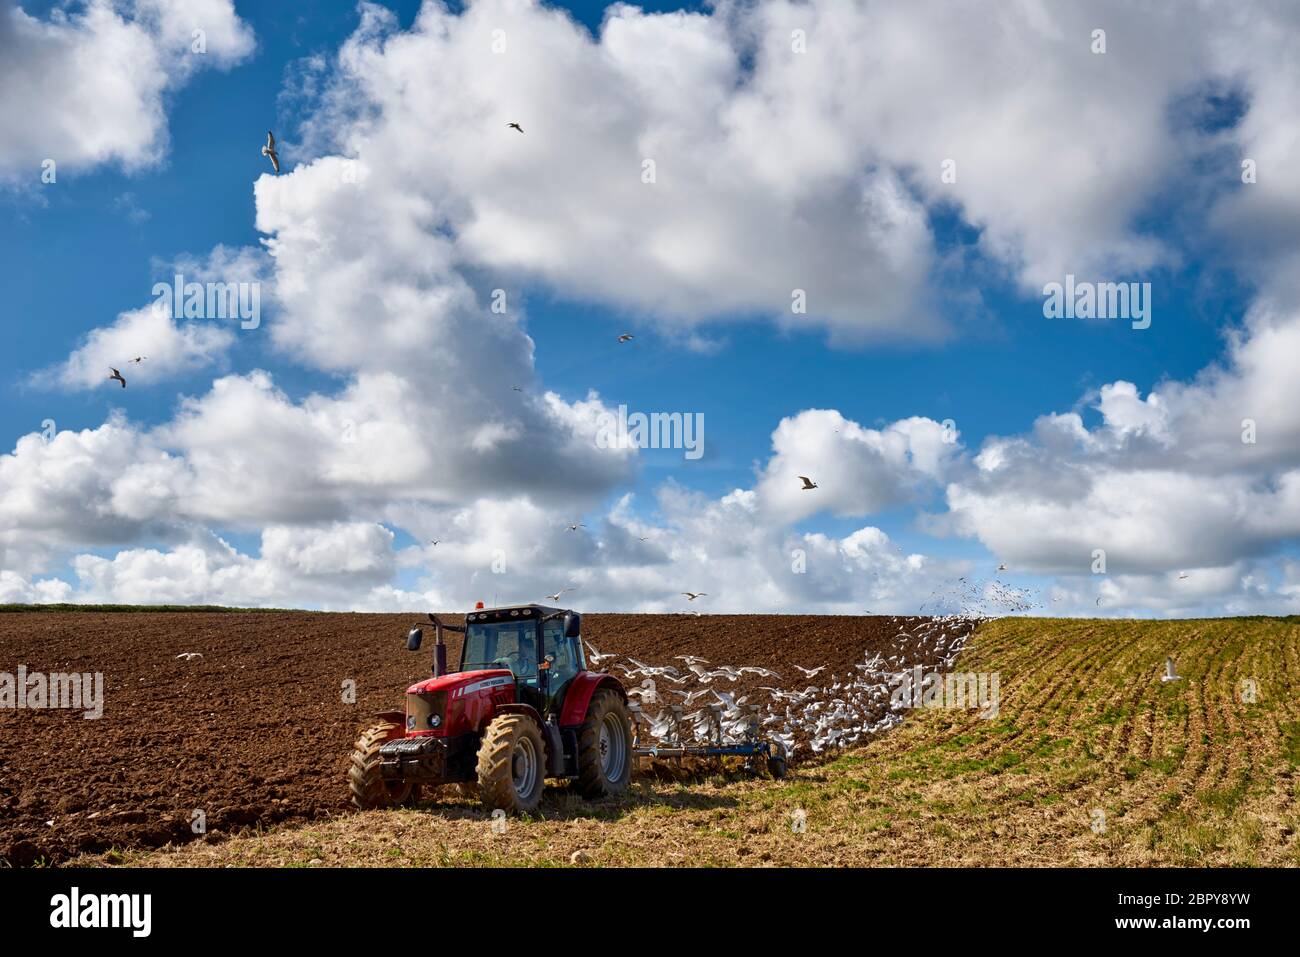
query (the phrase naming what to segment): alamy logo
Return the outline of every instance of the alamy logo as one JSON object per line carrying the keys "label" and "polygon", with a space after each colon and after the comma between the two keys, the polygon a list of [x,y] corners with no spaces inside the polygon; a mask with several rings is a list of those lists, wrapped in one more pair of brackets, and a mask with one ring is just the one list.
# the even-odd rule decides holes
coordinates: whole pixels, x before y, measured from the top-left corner
{"label": "alamy logo", "polygon": [[703,454],[704,428],[704,413],[660,412],[645,413],[637,412],[629,414],[626,405],[619,405],[617,415],[607,411],[599,417],[596,436],[596,444],[598,448],[685,449],[684,459],[698,460]]}
{"label": "alamy logo", "polygon": [[888,682],[892,686],[891,705],[895,710],[920,708],[979,709],[981,718],[990,719],[998,717],[1000,673],[925,673],[919,665],[910,670],[893,675]]}
{"label": "alamy logo", "polygon": [[152,900],[150,894],[82,894],[75,885],[68,894],[56,894],[50,900],[51,908],[50,927],[61,929],[92,928],[130,928],[136,938],[150,937]]}
{"label": "alamy logo", "polygon": [[1065,284],[1053,282],[1043,286],[1044,303],[1042,312],[1046,318],[1070,318],[1129,319],[1133,329],[1147,329],[1151,323],[1151,282],[1131,282],[1127,283],[1076,281],[1073,274],[1067,274]]}
{"label": "alamy logo", "polygon": [[152,294],[155,298],[153,308],[156,314],[175,319],[239,319],[241,328],[247,330],[259,328],[261,295],[260,282],[185,282],[184,274],[176,274],[172,283],[158,282],[152,288]]}
{"label": "alamy logo", "polygon": [[0,672],[0,710],[38,710],[53,709],[82,710],[84,719],[92,720],[103,716],[103,673],[55,673],[29,672],[25,665],[20,665],[16,673]]}

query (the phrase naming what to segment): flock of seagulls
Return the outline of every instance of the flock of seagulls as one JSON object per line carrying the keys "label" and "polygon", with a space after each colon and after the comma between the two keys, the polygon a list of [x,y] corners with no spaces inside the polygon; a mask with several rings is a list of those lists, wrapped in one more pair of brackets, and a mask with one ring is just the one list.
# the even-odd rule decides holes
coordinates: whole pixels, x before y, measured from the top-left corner
{"label": "flock of seagulls", "polygon": [[[897,682],[921,661],[931,670],[948,671],[979,620],[955,614],[911,624],[912,632],[900,630],[883,652],[867,653],[844,674],[829,674],[820,685],[808,682],[828,669],[828,665],[794,666],[803,676],[792,685],[781,684],[781,674],[765,667],[717,665],[695,654],[673,656],[684,666],[651,664],[628,655],[604,654],[587,642],[589,662],[597,666],[613,660],[612,669],[642,683],[628,692],[638,702],[634,711],[640,737],[665,746],[699,743],[733,743],[755,735],[782,743],[788,755],[817,754],[861,743],[901,722],[905,710],[890,701]],[[740,693],[729,688],[751,675],[768,682]]]}

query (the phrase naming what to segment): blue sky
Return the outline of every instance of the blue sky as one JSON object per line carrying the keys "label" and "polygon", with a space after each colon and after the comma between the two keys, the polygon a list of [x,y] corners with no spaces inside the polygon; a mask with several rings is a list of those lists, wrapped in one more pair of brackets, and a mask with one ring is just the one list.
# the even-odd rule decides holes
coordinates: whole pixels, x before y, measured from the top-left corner
{"label": "blue sky", "polygon": [[[856,605],[906,611],[962,573],[1000,579],[1027,588],[1049,612],[1053,594],[1062,612],[1093,609],[1103,582],[1087,569],[1088,541],[1069,546],[1082,557],[1078,572],[1062,571],[1055,528],[1069,513],[1074,535],[1087,539],[1088,522],[1058,501],[1044,507],[1038,538],[1009,544],[995,528],[1035,514],[1035,502],[996,502],[1007,513],[1000,519],[989,511],[997,495],[964,473],[987,444],[1018,439],[1033,446],[1017,484],[1036,486],[1035,469],[1097,483],[1122,481],[1130,468],[1149,478],[1155,453],[1143,444],[1154,441],[1169,457],[1158,466],[1172,476],[1189,467],[1173,451],[1203,464],[1190,424],[1182,434],[1177,423],[1204,420],[1197,394],[1187,397],[1203,370],[1222,363],[1232,376],[1236,359],[1227,337],[1259,335],[1250,309],[1271,291],[1271,272],[1258,268],[1261,256],[1243,257],[1240,233],[1258,207],[1239,208],[1238,161],[1253,134],[1268,148],[1257,112],[1278,102],[1249,75],[1228,96],[1223,93],[1230,71],[1207,55],[1202,76],[1194,66],[1161,66],[1170,56],[1151,56],[1152,66],[1124,60],[1125,38],[1160,33],[1159,17],[1134,16],[1129,24],[1118,11],[1110,18],[1113,70],[1120,74],[1097,107],[1117,111],[1104,122],[1142,128],[1158,117],[1161,134],[1135,144],[1099,142],[1085,134],[1059,147],[1083,173],[1076,179],[1058,169],[1072,162],[1030,138],[1041,129],[1031,121],[1020,143],[1008,140],[1005,167],[993,161],[979,136],[965,150],[953,143],[959,169],[977,168],[980,182],[946,197],[933,181],[936,167],[923,152],[907,155],[906,140],[925,141],[923,132],[906,132],[896,139],[887,121],[866,118],[850,144],[828,140],[826,155],[856,151],[862,155],[828,174],[815,158],[792,163],[792,193],[824,176],[834,181],[826,195],[837,199],[881,183],[917,218],[922,241],[883,239],[879,258],[915,256],[926,264],[919,273],[904,267],[895,283],[887,269],[873,280],[845,279],[851,291],[837,294],[834,315],[819,315],[817,290],[807,320],[792,321],[738,293],[694,310],[672,305],[695,293],[699,281],[685,269],[680,294],[671,290],[673,275],[656,275],[634,260],[626,263],[628,295],[608,281],[608,266],[588,258],[581,244],[552,256],[544,239],[538,249],[511,250],[510,257],[479,248],[474,221],[452,217],[438,227],[451,235],[456,280],[468,283],[483,302],[497,285],[508,287],[521,332],[534,344],[534,382],[574,409],[595,393],[604,407],[701,413],[706,424],[706,451],[699,461],[685,460],[679,450],[643,450],[582,496],[538,492],[528,506],[585,520],[588,550],[556,562],[559,577],[578,580],[603,607],[674,608],[676,587],[667,577],[648,586],[631,584],[647,575],[624,555],[614,562],[603,524],[624,495],[635,494],[628,515],[665,532],[683,527],[655,503],[665,487],[688,490],[716,503],[738,488],[755,492],[764,530],[751,532],[783,554],[795,538],[826,535],[841,565],[823,586],[788,589],[770,582],[773,608],[847,611]],[[334,59],[361,25],[361,12],[349,4],[316,2],[284,6],[235,3],[233,10],[253,44],[232,43],[227,63],[195,70],[158,93],[162,122],[117,152],[144,151],[146,159],[86,158],[62,164],[56,185],[31,182],[40,157],[6,171],[0,206],[11,227],[0,233],[8,368],[0,424],[6,450],[51,418],[60,432],[96,431],[120,411],[132,436],[148,436],[152,452],[201,465],[203,458],[169,435],[153,435],[176,419],[184,396],[202,400],[220,376],[245,377],[264,369],[288,404],[301,407],[314,395],[334,397],[377,368],[305,354],[274,338],[276,323],[307,322],[312,308],[301,300],[268,304],[263,329],[235,335],[212,361],[181,363],[123,391],[110,383],[86,389],[59,377],[58,369],[98,329],[111,326],[119,315],[148,305],[152,283],[170,279],[178,257],[204,261],[217,246],[264,257],[267,234],[256,227],[259,207],[281,184],[253,187],[271,176],[259,151],[265,127],[280,136],[285,183],[347,141],[376,143],[378,127],[399,109],[441,109],[459,93],[435,87],[444,80],[390,57],[393,71],[411,69],[413,78],[401,104],[377,94],[370,106],[380,118],[373,126],[355,125],[325,96],[292,95],[305,69],[340,101],[355,105],[365,87]],[[147,586],[135,580],[112,589],[122,567],[96,578],[76,556],[96,556],[113,567],[115,556],[172,555],[182,546],[198,548],[207,561],[253,567],[265,556],[263,537],[268,526],[293,528],[291,537],[348,527],[361,537],[336,546],[348,550],[375,544],[362,527],[370,525],[392,536],[386,554],[364,563],[363,590],[339,601],[354,606],[471,600],[483,581],[493,581],[493,590],[523,599],[547,577],[546,562],[516,581],[487,579],[467,561],[447,567],[421,549],[438,528],[462,530],[468,544],[476,526],[466,517],[478,504],[490,510],[493,497],[451,486],[428,496],[414,493],[405,522],[396,496],[377,506],[378,492],[346,501],[335,492],[311,521],[257,507],[219,508],[189,504],[180,515],[127,516],[119,529],[78,539],[76,516],[62,516],[57,534],[30,515],[10,517],[10,532],[45,545],[34,549],[11,544],[5,553],[13,596],[30,597],[39,581],[68,583],[67,597],[147,597]],[[763,489],[787,466],[772,437],[781,420],[794,420],[810,410],[833,410],[866,431],[887,434],[895,423],[917,417],[939,423],[952,418],[961,434],[953,462],[934,473],[883,476],[873,455],[860,476],[849,465],[837,482],[906,487],[904,492],[869,496],[869,507],[848,499],[809,509],[798,499],[791,512]],[[1215,557],[1144,554],[1118,563],[1131,577],[1114,586],[1114,613],[1168,614],[1288,608],[1290,537],[1281,530],[1277,535],[1255,534]],[[1153,320],[1149,329],[1134,331],[1125,320],[1045,319],[1040,281],[1067,270],[1098,281],[1151,282]],[[718,96],[743,101],[746,93],[798,88],[772,76],[780,69],[745,49],[741,31],[726,32],[707,8],[687,7],[700,15],[673,22],[717,44],[729,36],[737,71],[733,80],[720,84]],[[871,575],[869,558],[844,567],[845,540],[864,527],[878,529],[902,552],[925,556],[926,574],[901,569],[897,586],[877,594],[853,586],[854,576]],[[1170,422],[1128,424],[1098,408],[1098,389],[1132,382],[1140,402],[1154,390],[1172,389],[1169,402],[1154,404]],[[934,125],[977,130],[982,122],[1008,136],[1005,101],[990,88],[985,99],[954,104],[952,117],[938,116]],[[602,30],[603,6],[577,3],[567,9],[589,32],[555,40],[594,58],[621,50]],[[564,437],[531,431],[522,470],[588,469],[571,456],[562,464]],[[330,605],[338,583],[285,573],[280,594],[265,596],[266,602]],[[1039,416],[1079,411],[1081,427],[1096,437],[1065,451],[1034,430]],[[808,57],[819,57],[818,43],[828,42],[833,11],[793,15],[785,5],[759,5],[747,15],[763,30],[785,15],[803,16],[814,27]],[[1283,487],[1289,470],[1287,447],[1259,466],[1224,466],[1248,489]],[[1088,84],[1065,73],[1029,98],[1037,109],[1051,109],[1052,96],[1088,115]],[[553,10],[525,4],[521,16],[503,6],[512,37],[553,36]],[[815,223],[809,261],[834,261],[846,248],[841,215],[830,212],[824,231]],[[658,13],[679,10],[676,4],[643,4],[635,56],[662,41],[665,57],[683,55],[678,44],[649,29]],[[468,348],[460,366],[443,356],[437,368],[453,382],[484,379],[493,353]],[[641,142],[672,139],[672,114],[653,101],[639,119],[634,108],[625,120],[631,127],[641,121]],[[393,19],[378,30],[385,38],[423,35],[415,3],[392,3]],[[1201,569],[1214,586],[1186,601],[1164,593],[1168,579],[1189,569]],[[738,245],[721,253],[737,256],[736,273],[760,276],[790,259],[777,248],[770,263],[762,244],[752,264]],[[61,502],[40,468],[14,457],[9,480],[16,496],[25,481]],[[554,117],[537,110],[525,120],[525,138],[557,136],[542,123],[565,115],[584,116],[581,101],[556,106]],[[1167,170],[1132,190],[1123,185],[1136,168],[1110,155],[1125,148],[1139,154],[1134,164],[1164,163]],[[718,604],[739,608],[747,572],[730,564],[713,586],[729,596]],[[798,123],[801,108],[813,115],[826,104],[810,94],[808,101],[772,105],[771,123]],[[222,599],[215,577],[177,587],[181,598]],[[1123,515],[1097,515],[1099,548],[1127,537],[1114,531]],[[485,2],[469,13],[454,5],[442,15],[453,23],[497,15]],[[464,207],[484,210],[488,179],[464,187]],[[1127,106],[1113,95],[1127,84],[1142,84],[1149,101]],[[714,118],[736,141],[734,103],[718,107]],[[269,288],[286,279],[284,260],[264,261]],[[925,314],[946,328],[939,338],[913,334]],[[518,503],[527,475],[504,481],[500,495]],[[1185,521],[1203,524],[1207,537],[1225,519],[1216,513],[1199,518],[1194,509]],[[954,484],[979,499],[966,516],[955,504]],[[708,585],[713,559],[705,559],[685,576]],[[724,223],[731,206],[699,210],[700,219]],[[446,424],[457,421],[458,442],[475,427],[476,418],[458,419],[449,412]],[[1026,62],[1059,55],[1024,42]],[[23,9],[34,18],[49,17],[54,4],[26,4]],[[888,116],[898,103],[863,106],[862,115]],[[454,471],[459,459],[434,456],[430,467]],[[879,304],[904,287],[908,301],[899,307]],[[664,547],[671,556],[708,549],[706,545]],[[1265,255],[1285,255],[1288,239],[1280,235]],[[529,64],[522,69],[564,73],[563,59],[552,66]],[[1015,82],[1012,70],[1007,89],[1022,96],[1031,84]],[[231,599],[257,603],[263,596],[236,590]],[[566,175],[580,168],[581,160],[565,153]],[[932,55],[939,64],[946,40],[935,37]],[[773,237],[792,227],[777,220],[769,223]],[[908,473],[915,446],[895,466]],[[580,189],[564,201],[580,208],[585,201]],[[234,555],[213,553],[214,541],[227,543]],[[1120,212],[1093,215],[1088,201]],[[1270,581],[1266,597],[1255,593],[1253,582]],[[628,93],[606,105],[612,111],[634,96]],[[527,111],[513,102],[502,107],[513,116]],[[1017,177],[1035,197],[1018,197]],[[614,341],[624,331],[636,335],[630,344]],[[870,256],[861,260],[865,271],[878,268]],[[694,77],[694,63],[685,64],[679,74]],[[661,284],[666,307],[653,306]],[[1086,509],[1105,496],[1083,496]],[[556,238],[567,235],[564,223],[554,224]],[[309,547],[294,537],[293,555]],[[158,41],[165,54],[168,38],[164,27]],[[672,244],[669,226],[657,241]],[[998,576],[993,568],[1004,562],[1011,567]],[[1263,205],[1289,202],[1287,193]],[[131,10],[123,8],[123,23],[132,23]],[[599,212],[595,188],[590,213]],[[565,549],[563,521],[555,519]],[[860,262],[846,255],[850,272]],[[59,585],[41,594],[64,594]],[[455,169],[432,171],[453,178]],[[108,501],[122,498],[108,488]],[[940,533],[935,518],[949,525]]]}

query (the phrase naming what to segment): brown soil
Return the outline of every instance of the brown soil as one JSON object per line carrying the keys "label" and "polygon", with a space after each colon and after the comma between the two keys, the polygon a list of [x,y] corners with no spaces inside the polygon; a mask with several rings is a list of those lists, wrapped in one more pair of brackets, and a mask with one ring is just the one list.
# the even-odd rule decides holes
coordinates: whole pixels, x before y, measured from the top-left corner
{"label": "brown soil", "polygon": [[[375,711],[401,706],[403,688],[429,673],[432,633],[419,654],[404,651],[405,632],[421,615],[316,614],[303,612],[173,613],[0,613],[0,672],[103,672],[105,707],[101,720],[85,720],[78,711],[0,710],[0,862],[20,866],[117,848],[157,847],[196,839],[191,823],[196,810],[205,814],[209,842],[234,832],[351,813],[343,776],[351,743]],[[934,665],[936,656],[928,642],[897,638],[901,631],[916,633],[922,620],[882,617],[631,615],[585,615],[584,634],[601,652],[630,655],[648,663],[681,665],[672,656],[690,653],[717,664],[762,666],[782,673],[778,686],[798,689],[848,674],[867,654],[900,654],[908,664]],[[719,685],[729,692],[748,693],[773,680],[747,675],[738,682]],[[807,680],[793,665],[829,667],[815,678]],[[459,660],[458,636],[449,635],[449,661]],[[344,686],[355,681],[356,704],[344,703]],[[203,658],[177,659],[185,652],[200,652]]]}

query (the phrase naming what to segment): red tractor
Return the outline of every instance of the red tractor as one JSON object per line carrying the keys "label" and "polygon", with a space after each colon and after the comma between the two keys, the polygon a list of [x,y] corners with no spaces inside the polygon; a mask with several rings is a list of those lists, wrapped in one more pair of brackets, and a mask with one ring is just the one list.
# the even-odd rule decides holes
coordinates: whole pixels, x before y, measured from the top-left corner
{"label": "red tractor", "polygon": [[[573,611],[530,605],[483,609],[480,604],[461,628],[445,625],[431,614],[436,636],[433,676],[406,689],[406,710],[386,712],[356,740],[347,776],[354,804],[364,809],[414,802],[422,786],[460,785],[463,794],[477,795],[488,808],[526,814],[539,806],[545,778],[572,779],[583,796],[597,798],[620,794],[627,789],[633,761],[633,737],[624,687],[612,675],[587,671],[581,638],[581,616]],[[444,630],[464,633],[459,670],[447,674]],[[424,633],[417,625],[408,635],[407,650],[419,650]]]}

